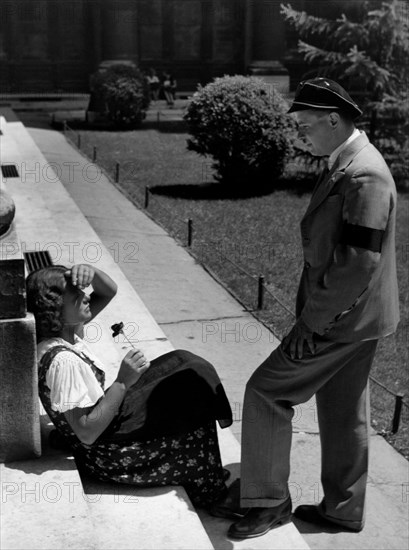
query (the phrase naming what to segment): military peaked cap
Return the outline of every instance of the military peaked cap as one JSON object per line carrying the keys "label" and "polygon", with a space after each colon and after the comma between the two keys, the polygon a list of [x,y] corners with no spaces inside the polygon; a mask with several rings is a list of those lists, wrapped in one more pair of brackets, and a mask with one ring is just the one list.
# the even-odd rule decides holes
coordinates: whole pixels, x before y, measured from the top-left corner
{"label": "military peaked cap", "polygon": [[334,81],[327,78],[320,77],[303,81],[298,85],[295,95],[293,103],[288,113],[309,109],[329,109],[340,110],[349,113],[353,119],[361,115],[362,111],[345,90],[344,88]]}

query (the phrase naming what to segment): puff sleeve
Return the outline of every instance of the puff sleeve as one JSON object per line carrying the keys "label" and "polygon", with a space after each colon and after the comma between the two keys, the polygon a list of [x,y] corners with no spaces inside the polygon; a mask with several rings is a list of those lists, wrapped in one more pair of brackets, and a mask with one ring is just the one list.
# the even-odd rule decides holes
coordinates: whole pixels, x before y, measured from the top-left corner
{"label": "puff sleeve", "polygon": [[75,354],[69,351],[62,351],[54,357],[46,376],[46,381],[47,385],[50,389],[50,396],[51,406],[53,410],[63,413],[76,407],[83,408],[95,405],[100,398],[105,394],[97,380],[89,365]]}

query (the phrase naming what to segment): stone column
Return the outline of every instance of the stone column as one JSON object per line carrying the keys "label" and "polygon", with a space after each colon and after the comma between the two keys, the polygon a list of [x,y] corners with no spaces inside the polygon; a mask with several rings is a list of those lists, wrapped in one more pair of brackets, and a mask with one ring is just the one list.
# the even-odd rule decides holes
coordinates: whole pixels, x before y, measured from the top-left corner
{"label": "stone column", "polygon": [[38,384],[36,354],[35,322],[33,316],[26,312],[24,260],[20,259],[6,259],[0,261],[0,405],[1,409],[0,424],[0,462],[7,462],[41,456],[41,445],[39,411]]}
{"label": "stone column", "polygon": [[280,2],[276,0],[246,0],[246,39],[245,58],[247,65],[246,69],[251,75],[258,76],[268,83],[272,83],[281,91],[285,93],[289,91],[289,75],[287,70],[281,62],[285,54],[285,30],[284,21],[280,13]]}
{"label": "stone column", "polygon": [[245,34],[244,57],[244,66],[246,71],[248,70],[251,64],[253,57],[253,8],[254,0],[245,0]]}
{"label": "stone column", "polygon": [[129,60],[138,65],[137,30],[137,4],[135,1],[113,0],[103,0],[102,7],[102,57],[103,61],[118,60]]}

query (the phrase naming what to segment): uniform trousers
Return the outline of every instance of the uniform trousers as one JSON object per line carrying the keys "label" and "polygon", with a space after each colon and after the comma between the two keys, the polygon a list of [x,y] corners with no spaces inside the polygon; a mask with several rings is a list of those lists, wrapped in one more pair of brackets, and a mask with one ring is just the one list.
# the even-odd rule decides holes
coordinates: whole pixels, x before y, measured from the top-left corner
{"label": "uniform trousers", "polygon": [[291,359],[281,344],[253,374],[247,383],[244,402],[242,428],[241,488],[241,507],[272,507],[282,504],[289,496],[288,481],[290,470],[293,407],[307,401],[316,393],[317,410],[321,444],[321,479],[324,497],[319,506],[320,513],[335,522],[355,527],[363,525],[365,496],[368,467],[369,425],[369,396],[368,379],[378,340],[348,343],[333,342],[326,338],[314,335],[316,346],[315,354],[305,350],[302,359]]}

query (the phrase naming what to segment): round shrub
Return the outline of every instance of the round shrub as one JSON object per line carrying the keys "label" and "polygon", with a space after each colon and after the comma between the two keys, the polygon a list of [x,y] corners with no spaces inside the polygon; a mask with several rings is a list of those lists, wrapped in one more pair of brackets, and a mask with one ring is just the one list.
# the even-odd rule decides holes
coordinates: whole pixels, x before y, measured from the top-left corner
{"label": "round shrub", "polygon": [[189,132],[192,137],[187,140],[187,148],[202,155],[209,155],[213,157],[217,180],[232,185],[257,185],[274,184],[274,180],[282,175],[287,156],[291,153],[295,127],[292,117],[286,115],[288,108],[287,102],[276,89],[256,77],[236,76],[225,76],[217,79],[203,87],[199,86],[187,108],[184,119],[187,123]]}
{"label": "round shrub", "polygon": [[149,90],[148,85],[144,76],[137,68],[126,64],[115,64],[94,74],[91,79],[91,91],[94,95],[95,101],[104,105],[107,118],[117,127],[123,128],[130,127],[135,127],[141,124],[146,115],[146,111],[149,105]]}

